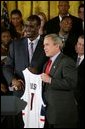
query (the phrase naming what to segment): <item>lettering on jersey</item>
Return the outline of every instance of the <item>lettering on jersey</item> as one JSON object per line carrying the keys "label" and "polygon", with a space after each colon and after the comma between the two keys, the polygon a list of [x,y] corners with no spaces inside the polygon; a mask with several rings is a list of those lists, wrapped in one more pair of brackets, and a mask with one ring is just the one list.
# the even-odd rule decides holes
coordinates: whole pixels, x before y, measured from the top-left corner
{"label": "lettering on jersey", "polygon": [[35,83],[30,83],[30,88],[36,90],[37,86]]}

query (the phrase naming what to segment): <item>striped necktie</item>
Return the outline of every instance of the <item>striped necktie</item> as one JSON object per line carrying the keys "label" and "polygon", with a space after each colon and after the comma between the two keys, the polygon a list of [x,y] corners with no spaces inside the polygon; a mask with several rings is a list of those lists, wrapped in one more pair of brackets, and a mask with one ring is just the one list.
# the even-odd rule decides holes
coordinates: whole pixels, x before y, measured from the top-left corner
{"label": "striped necktie", "polygon": [[33,55],[33,51],[34,53],[33,48],[33,43],[31,41],[30,46],[30,53],[31,51],[30,56],[30,62],[31,62]]}
{"label": "striped necktie", "polygon": [[80,60],[82,58],[78,57],[77,60],[76,67],[78,67],[79,66]]}

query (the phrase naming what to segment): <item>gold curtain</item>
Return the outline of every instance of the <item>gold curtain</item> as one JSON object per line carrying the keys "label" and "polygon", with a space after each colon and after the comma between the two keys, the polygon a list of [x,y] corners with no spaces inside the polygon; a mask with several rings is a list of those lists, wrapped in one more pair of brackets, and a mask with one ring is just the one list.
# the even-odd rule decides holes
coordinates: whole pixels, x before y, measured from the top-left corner
{"label": "gold curtain", "polygon": [[32,3],[31,1],[17,1],[17,7],[21,12],[23,16],[23,19],[26,20],[26,18],[32,14],[32,9],[31,11],[32,7],[31,9]]}
{"label": "gold curtain", "polygon": [[78,16],[78,8],[80,4],[80,1],[69,1],[70,7],[69,11],[72,15],[77,16]]}
{"label": "gold curtain", "polygon": [[7,1],[8,12],[10,16],[11,11],[16,8],[17,8],[16,4],[17,5],[16,1]]}
{"label": "gold curtain", "polygon": [[[58,1],[8,1],[7,3],[9,14],[10,16],[10,12],[14,9],[18,8],[22,13],[24,21],[25,21],[28,16],[32,14],[36,14],[37,12],[41,11],[45,13],[47,17],[47,19],[50,19],[58,15],[58,10],[57,5],[58,7]],[[69,1],[70,5],[70,7],[69,11],[72,15],[77,16],[78,16],[78,10],[79,4],[82,2],[80,1]],[[2,0],[1,2],[3,2]],[[1,5],[2,7],[2,4]]]}

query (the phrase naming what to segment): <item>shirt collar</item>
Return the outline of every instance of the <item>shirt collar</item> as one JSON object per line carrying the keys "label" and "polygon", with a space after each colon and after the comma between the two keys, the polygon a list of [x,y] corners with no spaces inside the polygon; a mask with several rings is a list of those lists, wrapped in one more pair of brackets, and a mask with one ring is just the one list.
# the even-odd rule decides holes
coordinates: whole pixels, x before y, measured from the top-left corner
{"label": "shirt collar", "polygon": [[53,64],[55,60],[61,52],[58,53],[49,59],[52,60],[52,64]]}
{"label": "shirt collar", "polygon": [[61,35],[63,34],[59,33],[59,37],[64,41],[66,41],[68,37],[69,34],[67,34]]}
{"label": "shirt collar", "polygon": [[84,55],[80,56],[78,55],[78,59],[80,57],[80,63],[79,64],[83,61],[84,57]]}
{"label": "shirt collar", "polygon": [[84,55],[80,56],[78,54],[78,58],[79,56],[81,60],[82,59],[83,60],[84,59]]}
{"label": "shirt collar", "polygon": [[[59,20],[62,21],[62,18],[60,14],[59,15]],[[65,16],[69,16],[69,12],[68,14]]]}

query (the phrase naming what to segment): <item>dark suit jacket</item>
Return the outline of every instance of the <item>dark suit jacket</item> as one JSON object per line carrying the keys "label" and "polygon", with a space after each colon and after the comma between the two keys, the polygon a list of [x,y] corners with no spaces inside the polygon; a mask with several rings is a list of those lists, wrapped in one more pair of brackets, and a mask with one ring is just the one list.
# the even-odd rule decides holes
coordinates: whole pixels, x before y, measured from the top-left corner
{"label": "dark suit jacket", "polygon": [[75,48],[75,44],[77,43],[78,37],[79,36],[75,35],[75,33],[69,33],[67,40],[65,41],[65,45],[62,52],[64,52],[62,53],[72,58],[74,58],[75,53],[76,55]]}
{"label": "dark suit jacket", "polygon": [[23,77],[22,70],[23,70],[28,67],[31,66],[29,67],[34,67],[39,75],[42,72],[43,66],[47,59],[47,57],[45,55],[43,47],[43,39],[42,36],[38,42],[38,44],[34,53],[31,64],[30,66],[29,61],[29,57],[28,46],[28,42],[27,38],[21,38],[23,39],[13,41],[10,46],[9,51],[9,55],[8,55],[6,63],[3,68],[3,73],[8,83],[8,85],[10,85],[13,78],[16,77],[14,78],[19,78],[23,79]]}
{"label": "dark suit jacket", "polygon": [[[85,90],[85,74],[84,69],[85,65],[85,61],[83,58],[83,60],[77,68],[78,70],[78,77],[77,86],[74,93],[75,93],[75,97],[77,102],[78,107],[79,119],[79,128],[84,128],[85,127],[85,123],[83,117],[84,119],[83,115],[84,117],[84,112],[85,110],[84,105],[85,101],[84,96],[85,92],[84,88]],[[77,62],[77,55],[75,55],[74,58],[75,62]]]}
{"label": "dark suit jacket", "polygon": [[[77,100],[79,107],[81,106],[81,108],[84,103],[84,87],[85,83],[84,85],[85,80],[84,77],[85,77],[84,72],[85,62],[84,58],[83,60],[77,68],[78,70],[78,76],[77,87],[75,91],[75,96]],[[77,63],[77,54],[74,58],[74,59]]]}
{"label": "dark suit jacket", "polygon": [[78,81],[77,85],[79,92],[79,104],[81,107],[84,103],[84,92],[85,82],[85,78],[83,77],[85,77],[84,73],[85,75],[84,71],[85,65],[85,61],[84,59],[78,67]]}
{"label": "dark suit jacket", "polygon": [[69,124],[74,123],[77,121],[77,108],[74,97],[73,90],[75,89],[77,82],[77,72],[75,66],[75,62],[70,58],[66,56],[61,53],[56,59],[52,66],[51,70],[50,71],[50,75],[52,78],[51,84],[46,84],[45,87],[45,91],[44,93],[46,101],[47,106],[47,110],[46,114],[48,122],[51,124],[62,124],[60,125],[67,123]]}
{"label": "dark suit jacket", "polygon": [[[55,17],[47,22],[45,25],[45,29],[47,33],[47,34],[52,33],[58,33],[60,29],[60,27],[59,22],[60,24],[59,16]],[[77,34],[78,36],[82,34],[83,33],[82,24],[82,20],[72,15],[70,15],[71,19],[72,17],[73,23],[72,27],[71,32]]]}

